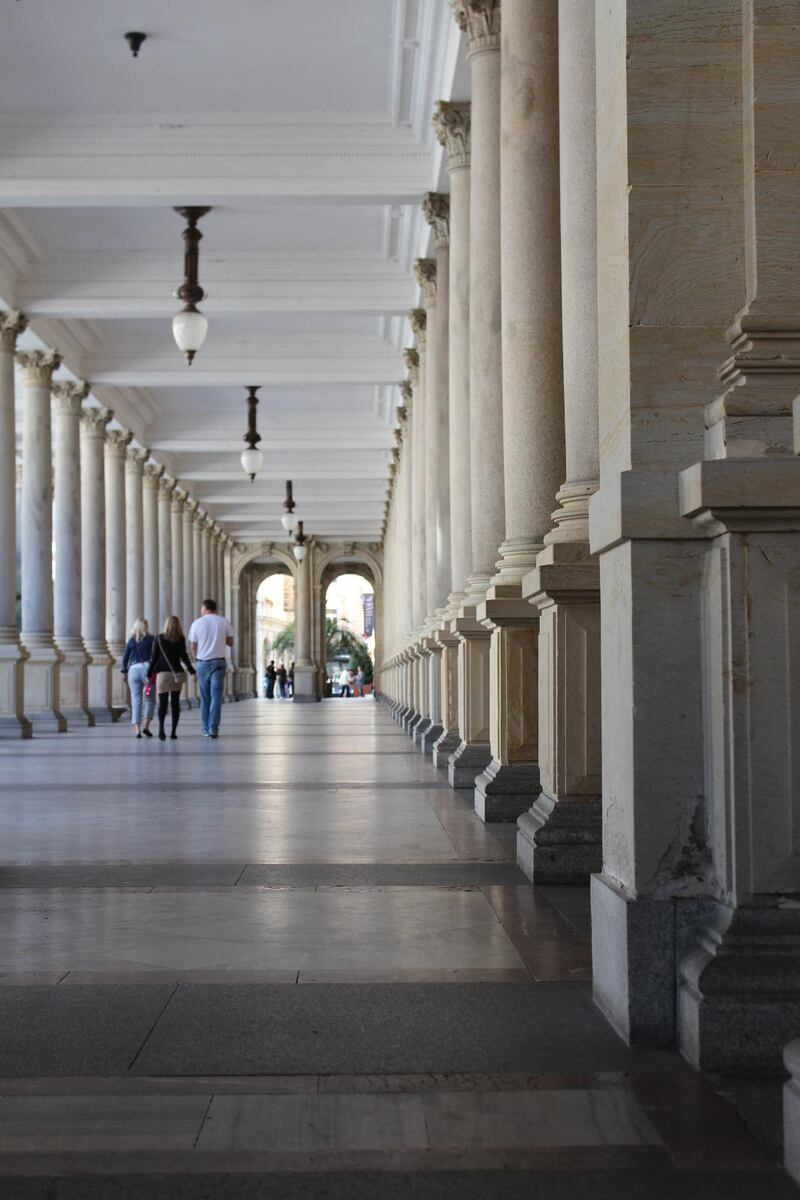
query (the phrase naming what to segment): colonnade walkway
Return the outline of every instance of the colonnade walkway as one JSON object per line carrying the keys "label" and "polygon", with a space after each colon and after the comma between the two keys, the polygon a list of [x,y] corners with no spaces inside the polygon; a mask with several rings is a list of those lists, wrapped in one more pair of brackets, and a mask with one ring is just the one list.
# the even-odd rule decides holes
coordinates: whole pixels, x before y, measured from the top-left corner
{"label": "colonnade walkway", "polygon": [[202,739],[196,712],[184,713],[177,742],[135,741],[126,724],[2,745],[0,992],[0,1196],[60,1200],[168,1197],[249,1200],[266,1197],[390,1200],[395,1197],[688,1198],[795,1196],[774,1157],[712,1085],[670,1053],[631,1050],[618,1039],[591,1003],[588,900],[584,889],[531,887],[514,865],[514,826],[484,827],[471,810],[471,793],[454,793],[378,704],[334,699],[315,706],[255,700],[225,707],[220,740]]}

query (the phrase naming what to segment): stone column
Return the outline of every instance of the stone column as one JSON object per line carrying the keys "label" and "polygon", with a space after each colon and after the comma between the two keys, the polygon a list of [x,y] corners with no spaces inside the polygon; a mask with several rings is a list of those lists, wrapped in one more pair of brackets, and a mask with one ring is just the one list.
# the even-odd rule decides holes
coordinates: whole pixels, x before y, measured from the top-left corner
{"label": "stone column", "polygon": [[219,611],[224,611],[224,592],[225,586],[224,579],[225,575],[224,568],[224,536],[220,528],[216,526],[215,531],[216,571],[216,591],[215,598],[217,601]]}
{"label": "stone column", "polygon": [[[504,6],[504,28],[510,33],[510,18],[538,49],[531,66],[544,104],[554,105],[556,37],[558,42],[562,323],[566,477],[556,498],[559,505],[534,569],[523,581],[523,593],[540,612],[539,661],[539,756],[542,794],[519,822],[518,863],[530,878],[543,883],[583,883],[602,866],[599,564],[589,556],[588,499],[599,487],[597,300],[595,57],[594,12],[576,0],[559,0],[558,13],[546,5],[533,11],[513,0]],[[558,219],[547,207],[552,183],[555,132],[550,111],[541,111],[531,173],[532,219],[555,229]],[[538,430],[544,429],[548,465],[556,461],[556,422],[545,405],[551,394],[555,405],[559,367],[553,360],[543,372],[538,353],[535,366]],[[549,235],[543,231],[534,241],[540,248],[534,291],[548,295],[543,278],[557,269],[548,252]],[[536,306],[537,345],[543,318],[549,324],[548,347],[556,341],[558,315]],[[542,493],[540,513],[543,517],[550,498]]]}
{"label": "stone column", "polygon": [[199,615],[200,603],[204,595],[203,590],[203,563],[202,559],[203,517],[201,510],[197,506],[194,516],[192,534],[193,558],[194,562],[192,610],[195,615]]}
{"label": "stone column", "polygon": [[[184,588],[183,578],[184,560],[183,532],[184,503],[188,497],[186,491],[177,487],[172,492],[171,505],[171,550],[172,556],[171,569],[171,586],[172,608],[176,615],[183,621],[183,610]],[[184,631],[188,633],[188,626]]]}
{"label": "stone column", "polygon": [[80,420],[82,403],[90,388],[86,383],[60,382],[52,384],[54,452],[53,485],[54,600],[54,637],[60,655],[59,678],[60,710],[70,726],[92,726],[94,722],[88,708],[87,655],[81,635],[81,537],[80,496]]}
{"label": "stone column", "polygon": [[24,711],[24,652],[20,643],[16,617],[17,560],[16,550],[18,537],[16,439],[14,363],[17,337],[26,328],[26,318],[12,309],[0,314],[0,738],[31,737],[32,727]]}
{"label": "stone column", "polygon": [[422,629],[414,648],[421,701],[418,708],[421,719],[414,723],[411,732],[414,743],[424,752],[426,739],[433,725],[428,684],[428,668],[431,640],[429,635],[433,612],[431,605],[435,588],[436,564],[436,532],[431,520],[431,508],[435,506],[437,484],[433,473],[428,443],[432,422],[431,411],[437,404],[431,390],[431,345],[436,319],[436,262],[432,259],[418,259],[415,264],[415,274],[422,291],[424,306],[424,321],[421,325],[417,309],[412,325],[417,333],[420,358],[420,372],[421,420],[416,450],[421,457],[415,495],[416,502],[421,510],[417,517],[421,530],[420,559],[416,560],[418,585],[423,589]]}
{"label": "stone column", "polygon": [[309,702],[317,700],[314,667],[311,656],[311,603],[312,599],[311,574],[313,551],[313,543],[308,541],[306,554],[303,560],[296,565],[295,580],[295,659],[294,698],[295,702]]}
{"label": "stone column", "polygon": [[[469,287],[470,391],[470,480],[472,561],[466,596],[450,629],[459,636],[459,728],[462,740],[448,764],[448,780],[455,788],[474,788],[476,778],[491,762],[490,729],[489,631],[478,619],[477,606],[485,600],[504,533],[504,489],[500,266],[500,0],[471,0],[452,6],[460,27],[468,34],[468,54],[472,78],[470,149],[470,283]],[[499,811],[488,815],[496,819],[505,815]]]}
{"label": "stone column", "polygon": [[413,565],[412,588],[412,628],[416,633],[424,622],[427,610],[426,556],[425,451],[425,413],[427,378],[426,365],[426,314],[424,309],[413,309],[409,315],[411,327],[416,339],[417,363],[416,397],[412,417],[412,442],[411,465],[412,513],[411,548]]}
{"label": "stone column", "polygon": [[211,587],[212,583],[211,574],[211,521],[204,512],[201,529],[201,598],[211,598]]}
{"label": "stone column", "polygon": [[144,563],[144,615],[148,621],[151,632],[155,634],[159,629],[159,526],[158,509],[159,481],[164,471],[163,465],[148,462],[144,467],[143,488],[143,541]]}
{"label": "stone column", "polygon": [[162,630],[168,617],[173,614],[172,579],[172,534],[171,511],[172,496],[177,481],[169,475],[162,475],[159,482],[158,499],[158,554],[159,558],[158,629]]}
{"label": "stone column", "polygon": [[434,119],[436,133],[446,150],[450,182],[448,372],[449,410],[448,414],[451,586],[446,617],[435,636],[442,646],[441,667],[442,734],[433,747],[434,764],[447,772],[450,758],[462,742],[459,720],[458,653],[459,640],[452,625],[466,596],[467,579],[471,569],[471,497],[469,359],[470,191],[470,103],[439,102]]}
{"label": "stone column", "polygon": [[183,520],[182,543],[183,550],[182,589],[182,619],[187,632],[197,613],[195,599],[195,570],[194,553],[195,531],[195,516],[197,508],[197,502],[186,497],[183,507]]}
{"label": "stone column", "polygon": [[[422,458],[417,458],[418,470],[414,473],[415,447],[419,441],[424,409],[420,392],[421,373],[419,352],[417,348],[407,348],[404,352],[404,360],[409,373],[410,395],[414,396],[408,408],[408,438],[406,519],[408,532],[406,563],[408,587],[407,610],[407,623],[404,635],[404,659],[410,665],[409,651],[411,639],[415,632],[415,614],[420,604],[420,569],[418,555],[419,545],[415,535],[415,517],[417,513],[419,495],[415,503],[415,486],[420,480],[419,464]],[[416,706],[418,698],[413,683],[413,675],[409,668],[408,707],[401,720],[402,728],[411,733],[414,725],[422,718]]]}
{"label": "stone column", "polygon": [[502,358],[505,485],[505,532],[498,569],[477,616],[491,632],[490,739],[493,759],[476,781],[475,807],[484,820],[517,820],[539,791],[539,610],[523,599],[523,581],[534,567],[550,524],[556,492],[564,477],[563,365],[562,361],[559,205],[558,51],[558,0],[529,5],[523,0],[509,0],[503,4],[503,40],[501,60],[501,98]]}
{"label": "stone column", "polygon": [[105,445],[106,560],[107,566],[106,609],[106,638],[113,661],[112,674],[112,710],[117,717],[128,707],[128,691],[121,673],[121,664],[127,639],[126,618],[126,504],[125,468],[127,448],[133,436],[128,430],[107,430]]}
{"label": "stone column", "polygon": [[22,370],[23,397],[22,482],[22,622],[21,639],[26,651],[24,709],[35,730],[64,732],[67,726],[60,707],[59,655],[54,640],[54,614],[52,570],[53,486],[51,424],[51,384],[53,371],[60,365],[60,356],[48,350],[17,353],[17,361]]}
{"label": "stone column", "polygon": [[126,524],[125,534],[126,554],[126,634],[129,635],[135,621],[145,616],[144,583],[143,479],[144,467],[150,452],[143,448],[128,448],[125,466],[125,502]]}
{"label": "stone column", "polygon": [[84,643],[90,660],[88,666],[88,705],[96,723],[110,723],[113,719],[111,671],[113,665],[106,637],[106,543],[104,450],[106,426],[114,414],[106,408],[83,409],[81,420],[81,626]]}

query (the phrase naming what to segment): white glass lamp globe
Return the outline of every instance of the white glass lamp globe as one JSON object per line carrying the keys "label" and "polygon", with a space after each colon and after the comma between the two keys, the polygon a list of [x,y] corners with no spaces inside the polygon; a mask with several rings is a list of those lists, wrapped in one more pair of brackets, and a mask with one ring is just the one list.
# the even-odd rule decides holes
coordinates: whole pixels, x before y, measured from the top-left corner
{"label": "white glass lamp globe", "polygon": [[306,554],[306,547],[302,544],[296,543],[293,547],[293,553],[298,563],[302,562]]}
{"label": "white glass lamp globe", "polygon": [[243,469],[252,482],[263,464],[264,458],[263,454],[259,449],[251,447],[244,450],[241,455],[241,462]]}
{"label": "white glass lamp globe", "polygon": [[183,309],[173,317],[172,327],[174,339],[178,347],[186,356],[190,365],[196,352],[203,346],[208,330],[208,320],[199,310],[189,309]]}
{"label": "white glass lamp globe", "polygon": [[293,513],[285,512],[281,517],[281,522],[284,530],[288,533],[293,533],[297,525],[297,516]]}

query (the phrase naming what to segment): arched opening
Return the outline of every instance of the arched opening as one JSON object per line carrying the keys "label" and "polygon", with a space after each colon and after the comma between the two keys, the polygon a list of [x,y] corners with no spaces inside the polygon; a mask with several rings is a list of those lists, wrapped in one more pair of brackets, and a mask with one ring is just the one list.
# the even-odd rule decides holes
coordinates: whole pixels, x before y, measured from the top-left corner
{"label": "arched opening", "polygon": [[340,565],[333,564],[323,573],[323,609],[321,627],[324,637],[324,648],[320,661],[323,666],[323,687],[325,696],[360,698],[371,695],[374,685],[376,630],[376,603],[375,588],[367,570],[354,564]]}
{"label": "arched opening", "polygon": [[[264,694],[264,682],[268,664],[274,663],[275,668],[289,670],[293,661],[293,631],[295,611],[295,578],[284,570],[267,575],[257,587],[255,599],[256,673],[260,694]],[[275,695],[283,694],[276,689],[272,689]]]}

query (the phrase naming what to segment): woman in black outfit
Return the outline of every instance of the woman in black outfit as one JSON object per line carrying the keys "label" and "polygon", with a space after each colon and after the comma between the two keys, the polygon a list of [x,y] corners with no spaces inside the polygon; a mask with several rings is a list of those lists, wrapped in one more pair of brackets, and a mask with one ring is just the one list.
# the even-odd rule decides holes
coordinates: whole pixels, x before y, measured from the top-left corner
{"label": "woman in black outfit", "polygon": [[158,698],[159,740],[166,740],[164,728],[168,705],[170,705],[172,722],[171,739],[176,739],[180,712],[180,695],[186,676],[181,664],[185,664],[189,674],[194,675],[195,671],[188,655],[184,634],[179,618],[174,615],[168,618],[161,633],[156,638],[147,673],[149,679],[155,678],[156,693]]}

